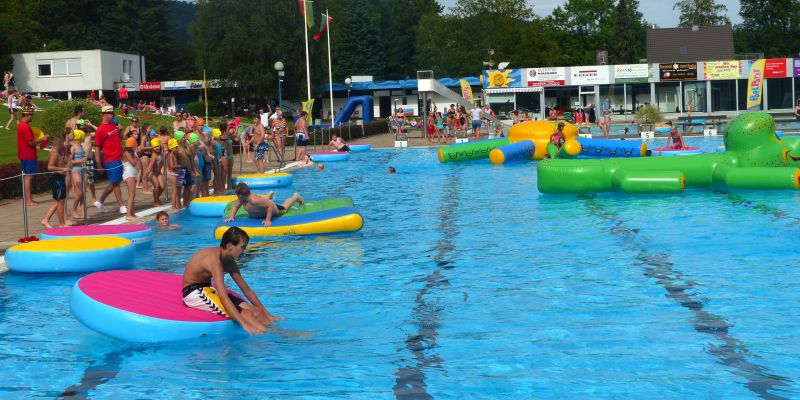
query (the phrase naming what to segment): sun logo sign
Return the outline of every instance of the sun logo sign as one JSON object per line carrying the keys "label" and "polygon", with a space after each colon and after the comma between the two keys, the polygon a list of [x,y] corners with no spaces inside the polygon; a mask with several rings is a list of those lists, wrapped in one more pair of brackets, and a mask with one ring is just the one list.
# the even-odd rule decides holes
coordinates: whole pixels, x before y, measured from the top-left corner
{"label": "sun logo sign", "polygon": [[514,83],[515,79],[508,76],[513,70],[500,71],[496,70],[494,71],[487,71],[489,84],[488,88],[507,88],[512,81]]}

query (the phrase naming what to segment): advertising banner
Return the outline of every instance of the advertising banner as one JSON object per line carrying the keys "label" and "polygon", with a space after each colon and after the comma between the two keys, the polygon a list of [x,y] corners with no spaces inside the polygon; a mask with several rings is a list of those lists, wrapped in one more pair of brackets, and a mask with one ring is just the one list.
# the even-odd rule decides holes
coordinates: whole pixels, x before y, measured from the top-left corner
{"label": "advertising banner", "polygon": [[554,67],[552,68],[530,68],[525,70],[526,87],[541,87],[562,86],[566,85],[566,67]]}
{"label": "advertising banner", "polygon": [[748,81],[747,104],[747,111],[758,111],[762,109],[763,76],[766,60],[760,59],[755,61],[751,67]]}
{"label": "advertising banner", "polygon": [[741,63],[737,60],[733,60],[729,61],[708,61],[704,62],[704,80],[726,80],[739,79],[741,72]]}
{"label": "advertising banner", "polygon": [[163,84],[163,90],[180,90],[187,89],[187,81],[164,81]]}
{"label": "advertising banner", "polygon": [[796,77],[800,77],[800,58],[795,58],[793,61],[793,76]]}
{"label": "advertising banner", "polygon": [[627,65],[615,65],[614,67],[615,83],[644,83],[648,82],[649,74],[649,68],[648,64],[629,64]]}
{"label": "advertising banner", "polygon": [[461,79],[459,82],[460,84],[462,97],[466,100],[472,104],[474,104],[473,94],[472,89],[470,85],[465,79]]}
{"label": "advertising banner", "polygon": [[570,67],[570,85],[587,85],[608,84],[610,83],[610,79],[609,75],[610,67],[606,65],[602,66],[584,66]]}
{"label": "advertising banner", "polygon": [[787,77],[787,66],[786,59],[781,58],[779,59],[766,59],[763,74],[764,78],[783,78]]}
{"label": "advertising banner", "polygon": [[481,83],[483,88],[503,88],[522,87],[522,69],[508,69],[506,70],[484,70],[481,76]]}
{"label": "advertising banner", "polygon": [[672,63],[670,64],[659,64],[659,75],[661,81],[686,81],[697,80],[697,63]]}
{"label": "advertising banner", "polygon": [[160,91],[161,89],[161,82],[140,82],[139,85],[139,90],[142,91]]}

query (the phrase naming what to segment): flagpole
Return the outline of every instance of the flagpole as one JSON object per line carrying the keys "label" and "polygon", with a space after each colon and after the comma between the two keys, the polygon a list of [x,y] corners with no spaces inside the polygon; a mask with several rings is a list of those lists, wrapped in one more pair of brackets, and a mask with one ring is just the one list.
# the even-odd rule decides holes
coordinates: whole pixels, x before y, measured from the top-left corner
{"label": "flagpole", "polygon": [[334,114],[333,96],[332,75],[331,49],[330,40],[330,27],[329,23],[330,21],[329,12],[326,8],[325,19],[325,26],[327,35],[328,55],[329,79],[330,110],[331,120],[331,127],[335,128],[334,121],[335,121]]}
{"label": "flagpole", "polygon": [[206,72],[204,68],[203,73],[203,85],[204,93],[205,113],[205,121],[208,121],[208,104],[207,89]]}
{"label": "flagpole", "polygon": [[310,77],[309,54],[308,39],[308,29],[307,25],[308,13],[308,8],[307,6],[308,0],[303,0],[304,10],[303,23],[303,27],[305,39],[305,53],[306,59],[307,81],[307,99],[311,99],[310,82],[311,84]]}

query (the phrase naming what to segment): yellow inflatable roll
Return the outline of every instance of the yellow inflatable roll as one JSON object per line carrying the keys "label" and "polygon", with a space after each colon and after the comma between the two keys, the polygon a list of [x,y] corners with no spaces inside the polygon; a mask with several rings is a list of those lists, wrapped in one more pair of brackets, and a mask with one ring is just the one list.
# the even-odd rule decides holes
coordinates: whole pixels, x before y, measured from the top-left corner
{"label": "yellow inflatable roll", "polygon": [[[552,136],[557,130],[559,122],[543,120],[533,120],[519,123],[511,127],[507,135],[511,143],[516,143],[525,140],[529,140],[533,142],[535,146],[533,157],[536,160],[544,159],[548,153],[547,148]],[[581,145],[577,142],[578,132],[578,128],[573,124],[566,122],[562,122],[564,125],[562,131],[565,141],[562,151],[571,156],[577,156],[581,150]]]}

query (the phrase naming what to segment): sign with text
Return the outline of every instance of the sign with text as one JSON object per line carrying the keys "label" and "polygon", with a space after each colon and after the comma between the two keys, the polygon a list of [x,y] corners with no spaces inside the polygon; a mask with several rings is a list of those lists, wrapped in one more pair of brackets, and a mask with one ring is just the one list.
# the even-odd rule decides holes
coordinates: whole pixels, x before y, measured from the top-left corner
{"label": "sign with text", "polygon": [[659,76],[661,81],[684,81],[697,80],[697,63],[671,63],[669,64],[659,64]]}
{"label": "sign with text", "polygon": [[800,58],[795,58],[793,61],[793,73],[794,77],[800,77]]}
{"label": "sign with text", "polygon": [[758,111],[762,109],[763,79],[765,64],[766,64],[764,59],[759,59],[754,62],[751,67],[748,80],[747,107],[747,111]]}
{"label": "sign with text", "polygon": [[648,82],[649,74],[649,64],[629,64],[627,65],[615,65],[614,67],[615,83],[644,83]]}
{"label": "sign with text", "polygon": [[787,66],[786,59],[781,58],[779,59],[767,59],[765,63],[764,70],[764,78],[783,78],[787,77]]}
{"label": "sign with text", "polygon": [[705,80],[720,80],[739,79],[741,72],[741,63],[737,60],[733,60],[729,61],[708,61],[704,63],[704,76]]}
{"label": "sign with text", "polygon": [[163,90],[180,90],[187,89],[187,81],[164,81],[163,84]]}
{"label": "sign with text", "polygon": [[525,74],[526,86],[531,87],[539,87],[562,86],[566,86],[566,68],[562,67],[554,67],[552,68],[531,68],[527,69]]}
{"label": "sign with text", "polygon": [[584,66],[570,67],[570,85],[585,85],[606,84],[610,83],[609,71],[611,67],[607,66]]}
{"label": "sign with text", "polygon": [[160,91],[161,89],[161,82],[140,82],[139,85],[139,90],[142,91]]}

